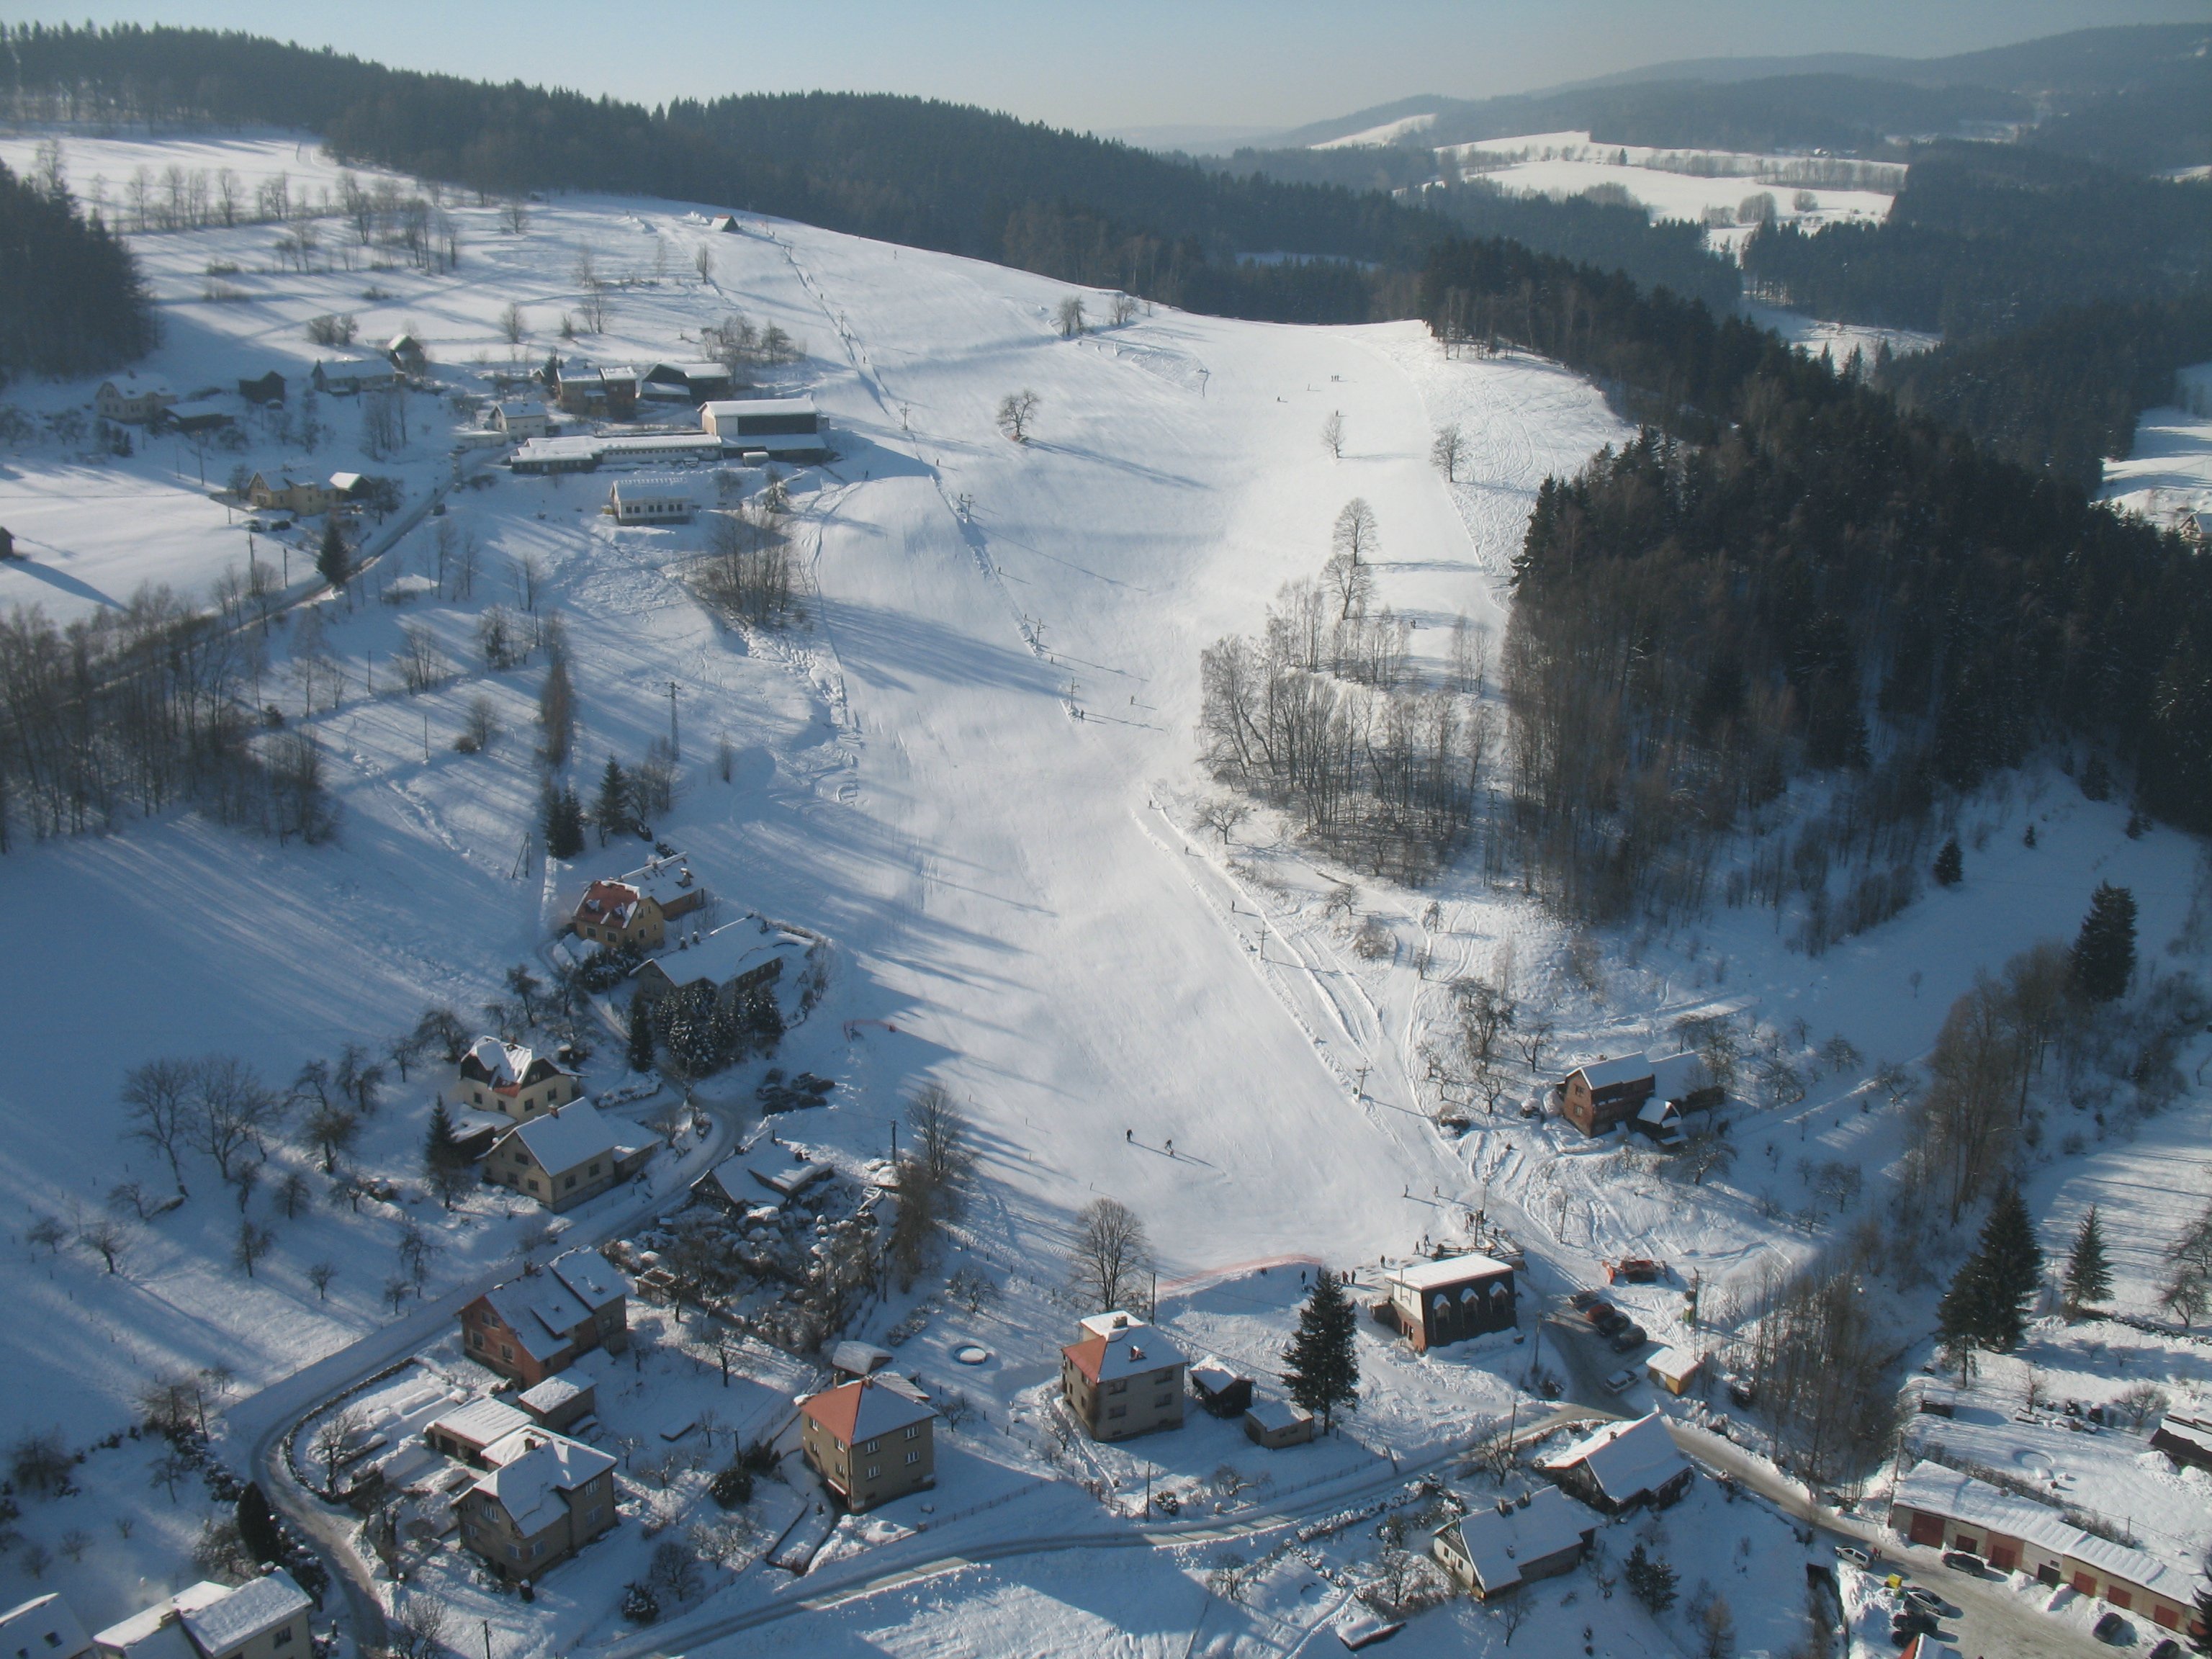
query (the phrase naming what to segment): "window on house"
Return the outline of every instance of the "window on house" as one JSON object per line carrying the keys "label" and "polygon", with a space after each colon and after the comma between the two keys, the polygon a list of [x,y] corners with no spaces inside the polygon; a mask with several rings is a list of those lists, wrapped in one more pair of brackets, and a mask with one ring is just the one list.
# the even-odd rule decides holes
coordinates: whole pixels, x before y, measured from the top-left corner
{"label": "window on house", "polygon": [[508,1553],[511,1559],[518,1561],[521,1559],[521,1550],[519,1545],[509,1544],[508,1548]]}
{"label": "window on house", "polygon": [[589,1176],[595,1177],[602,1171],[600,1163],[595,1162],[590,1164],[588,1170]]}
{"label": "window on house", "polygon": [[544,1545],[541,1541],[532,1543],[531,1547],[531,1554],[533,1559],[543,1556],[544,1550]]}
{"label": "window on house", "polygon": [[601,1518],[603,1506],[595,1505],[588,1510],[586,1519],[587,1525],[597,1525]]}
{"label": "window on house", "polygon": [[1162,1394],[1156,1397],[1155,1404],[1157,1408],[1165,1408],[1171,1405],[1174,1396],[1170,1394]]}
{"label": "window on house", "polygon": [[501,1359],[511,1361],[513,1358],[513,1352],[510,1345],[501,1343],[500,1349]]}
{"label": "window on house", "polygon": [[866,1466],[864,1478],[872,1480],[878,1478],[880,1471],[879,1466],[872,1464]]}
{"label": "window on house", "polygon": [[472,1346],[480,1349],[486,1346],[486,1338],[481,1330],[471,1333]]}
{"label": "window on house", "polygon": [[1126,1405],[1117,1405],[1109,1408],[1107,1414],[1110,1418],[1120,1418],[1126,1415]]}
{"label": "window on house", "polygon": [[538,1191],[539,1186],[538,1180],[533,1177],[527,1180],[526,1184],[527,1189],[533,1193]]}
{"label": "window on house", "polygon": [[294,1628],[288,1625],[276,1631],[272,1638],[272,1646],[280,1647],[289,1645],[294,1640]]}
{"label": "window on house", "polygon": [[904,1431],[904,1437],[910,1440],[918,1437],[922,1431],[920,1423],[908,1426]]}
{"label": "window on house", "polygon": [[869,1454],[874,1454],[879,1450],[880,1443],[880,1438],[872,1438],[865,1446],[864,1450]]}
{"label": "window on house", "polygon": [[908,1466],[918,1464],[921,1460],[921,1453],[918,1449],[907,1452],[905,1461]]}
{"label": "window on house", "polygon": [[564,1177],[564,1189],[573,1189],[576,1185],[577,1178],[573,1173]]}

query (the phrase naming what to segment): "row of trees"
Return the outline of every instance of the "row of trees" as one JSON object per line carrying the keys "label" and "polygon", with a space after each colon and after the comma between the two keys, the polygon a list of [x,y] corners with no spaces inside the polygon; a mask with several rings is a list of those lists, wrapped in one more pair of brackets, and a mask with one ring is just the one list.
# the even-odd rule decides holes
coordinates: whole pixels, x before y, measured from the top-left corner
{"label": "row of trees", "polygon": [[108,231],[99,215],[81,212],[69,193],[57,151],[44,177],[25,179],[0,164],[0,386],[17,374],[80,375],[106,369],[141,356],[156,343],[159,328],[143,283],[127,246]]}

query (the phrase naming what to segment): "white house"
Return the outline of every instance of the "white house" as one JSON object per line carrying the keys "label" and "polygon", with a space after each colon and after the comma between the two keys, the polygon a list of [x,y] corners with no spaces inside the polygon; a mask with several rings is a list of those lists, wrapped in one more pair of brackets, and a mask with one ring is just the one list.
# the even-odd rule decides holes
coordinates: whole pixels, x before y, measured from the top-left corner
{"label": "white house", "polygon": [[635,475],[617,478],[610,491],[609,509],[617,523],[625,526],[674,524],[691,521],[696,507],[694,482],[678,475]]}
{"label": "white house", "polygon": [[510,440],[517,442],[547,436],[550,428],[548,411],[543,404],[525,399],[507,399],[495,404],[491,412],[491,425]]}
{"label": "white house", "polygon": [[50,1593],[23,1602],[0,1616],[0,1655],[9,1659],[83,1659],[93,1652],[94,1645],[71,1607],[59,1595]]}
{"label": "white house", "polygon": [[726,447],[764,453],[775,459],[796,462],[825,459],[827,453],[822,437],[818,411],[811,398],[714,400],[704,404],[700,413],[704,428]]}

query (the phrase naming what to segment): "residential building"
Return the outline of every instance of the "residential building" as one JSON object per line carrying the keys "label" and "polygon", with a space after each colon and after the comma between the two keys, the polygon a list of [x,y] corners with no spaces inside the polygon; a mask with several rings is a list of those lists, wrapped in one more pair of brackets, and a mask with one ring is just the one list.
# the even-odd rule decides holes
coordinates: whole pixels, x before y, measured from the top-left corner
{"label": "residential building", "polygon": [[486,1459],[492,1466],[457,1504],[463,1544],[507,1580],[533,1579],[618,1523],[613,1456],[535,1427],[521,1431],[487,1449]]}
{"label": "residential building", "polygon": [[1082,1338],[1062,1350],[1062,1394],[1070,1410],[1093,1439],[1111,1442],[1159,1430],[1180,1429],[1183,1420],[1187,1358],[1164,1333],[1119,1310],[1091,1316],[1081,1322]]}
{"label": "residential building", "polygon": [[1676,1448],[1664,1420],[1656,1412],[1637,1420],[1612,1423],[1556,1455],[1540,1460],[1537,1466],[1565,1491],[1608,1516],[1640,1505],[1657,1509],[1671,1504],[1686,1492],[1694,1478],[1694,1468]]}
{"label": "residential building", "polygon": [[689,523],[696,510],[695,482],[679,475],[639,474],[619,477],[611,487],[607,510],[620,526],[650,526]]}
{"label": "residential building", "polygon": [[547,436],[550,423],[547,410],[544,404],[532,400],[508,399],[495,404],[491,410],[490,423],[495,428],[516,442]]}
{"label": "residential building", "polygon": [[693,1194],[740,1215],[764,1203],[777,1204],[793,1198],[834,1173],[831,1165],[783,1154],[779,1148],[763,1147],[749,1153],[740,1153],[721,1162],[694,1184]]}
{"label": "residential building", "polygon": [[507,1043],[495,1036],[480,1037],[459,1063],[457,1087],[463,1102],[481,1109],[498,1112],[520,1122],[578,1100],[581,1094],[580,1079],[550,1057],[521,1045]]}
{"label": "residential building", "polygon": [[719,362],[702,361],[696,362],[654,363],[637,379],[638,394],[641,401],[651,400],[690,405],[729,398],[734,386],[730,371]]}
{"label": "residential building", "polygon": [[2199,1408],[2197,1412],[2167,1411],[2149,1437],[2149,1444],[2178,1465],[2212,1470],[2212,1417]]}
{"label": "residential building", "polygon": [[0,1659],[84,1659],[94,1651],[94,1645],[70,1606],[58,1594],[51,1593],[32,1599],[0,1615]]}
{"label": "residential building", "polygon": [[411,377],[422,374],[427,369],[428,362],[426,350],[419,341],[410,333],[403,332],[391,338],[385,349],[386,356],[401,374]]}
{"label": "residential building", "polygon": [[165,410],[179,400],[166,386],[155,382],[139,383],[133,379],[120,384],[104,380],[95,392],[94,406],[97,417],[118,423],[148,425],[158,421]]}
{"label": "residential building", "polygon": [[910,1388],[893,1388],[886,1377],[870,1375],[807,1397],[801,1406],[801,1449],[806,1461],[842,1504],[860,1512],[934,1484],[933,1430],[938,1413]]}
{"label": "residential building", "polygon": [[633,971],[636,994],[648,1007],[672,991],[698,986],[710,987],[723,1008],[734,1009],[751,994],[772,987],[803,963],[810,941],[775,927],[760,918],[747,918],[708,933],[678,936],[675,948],[644,963]]}
{"label": "residential building", "polygon": [[635,410],[637,388],[635,376],[605,372],[586,362],[556,365],[554,376],[556,394],[562,410],[573,415],[622,420],[629,418]]}
{"label": "residential building", "polygon": [[1436,1531],[1431,1552],[1449,1575],[1478,1600],[1487,1601],[1529,1583],[1567,1573],[1586,1556],[1599,1522],[1557,1487],[1543,1487],[1515,1499],[1500,1499],[1493,1508],[1475,1510]]}
{"label": "residential building", "polygon": [[204,1580],[94,1636],[95,1651],[109,1659],[310,1659],[312,1644],[308,1620],[313,1603],[286,1573],[276,1570],[234,1589]]}
{"label": "residential building", "polygon": [[278,371],[271,370],[256,379],[240,379],[238,382],[238,393],[244,400],[258,405],[267,404],[282,405],[286,400],[287,386],[285,377]]}
{"label": "residential building", "polygon": [[700,413],[703,427],[726,447],[748,453],[758,452],[770,459],[794,463],[825,460],[828,453],[822,436],[819,413],[811,398],[714,400],[704,404]]}
{"label": "residential building", "polygon": [[507,1187],[557,1212],[585,1202],[636,1174],[649,1157],[652,1146],[629,1148],[618,1143],[613,1131],[588,1101],[578,1100],[520,1124],[500,1138],[485,1159],[484,1181]]}
{"label": "residential building", "polygon": [[652,860],[646,866],[617,878],[595,880],[586,891],[571,916],[571,927],[584,939],[611,946],[649,951],[660,949],[666,942],[667,923],[699,912],[711,900],[711,890],[695,878],[687,861],[681,854]]}
{"label": "residential building", "polygon": [[[441,1415],[424,1426],[424,1442],[441,1454],[477,1467],[488,1467],[483,1459],[485,1449],[520,1431],[533,1426],[535,1419],[503,1399],[483,1395]],[[463,1320],[465,1332],[470,1329],[465,1314]]]}
{"label": "residential building", "polygon": [[249,483],[246,493],[248,505],[257,510],[286,512],[300,516],[313,516],[326,513],[338,501],[337,493],[322,480],[285,473],[268,474],[256,472]]}
{"label": "residential building", "polygon": [[1516,1299],[1513,1270],[1492,1257],[1469,1254],[1413,1264],[1387,1273],[1391,1308],[1400,1328],[1417,1352],[1514,1327],[1516,1322]]}
{"label": "residential building", "polygon": [[1626,1122],[1662,1141],[1674,1139],[1683,1114],[1720,1104],[1723,1091],[1713,1085],[1702,1059],[1694,1054],[1677,1054],[1652,1060],[1640,1052],[1586,1064],[1569,1072],[1559,1087],[1561,1115],[1587,1135],[1601,1135]]}
{"label": "residential building", "polygon": [[1311,1442],[1316,1435],[1312,1414],[1285,1400],[1265,1398],[1255,1401],[1243,1414],[1243,1425],[1247,1437],[1257,1444],[1270,1450]]}
{"label": "residential building", "polygon": [[173,404],[165,411],[161,422],[163,428],[187,435],[214,432],[234,424],[234,417],[228,410],[210,398]]}
{"label": "residential building", "polygon": [[2162,1629],[2194,1636],[2201,1632],[2193,1612],[2193,1577],[2142,1550],[2100,1538],[2067,1522],[2057,1510],[1931,1462],[1922,1461],[1900,1479],[1893,1492],[1888,1524],[1911,1544],[1981,1555],[1999,1571],[2024,1572],[2051,1586],[2062,1585],[2144,1618]]}
{"label": "residential building", "polygon": [[586,1372],[573,1369],[549,1377],[516,1396],[516,1403],[541,1428],[559,1431],[592,1415],[596,1408],[596,1384]]}
{"label": "residential building", "polygon": [[394,370],[385,361],[349,356],[316,362],[310,373],[310,382],[318,392],[330,395],[348,396],[393,386],[398,378]]}
{"label": "residential building", "polygon": [[[531,1389],[566,1370],[584,1353],[600,1347],[617,1353],[628,1348],[627,1310],[629,1281],[594,1250],[576,1250],[556,1258],[544,1269],[498,1285],[471,1301],[459,1314],[464,1350],[472,1359]],[[489,1415],[471,1423],[480,1431],[494,1426]],[[481,1437],[479,1449],[499,1437]]]}
{"label": "residential building", "polygon": [[1226,1419],[1239,1418],[1253,1405],[1253,1380],[1235,1371],[1219,1359],[1209,1357],[1189,1366],[1188,1376],[1190,1390],[1208,1415]]}
{"label": "residential building", "polygon": [[1652,1355],[1646,1360],[1646,1370],[1653,1382],[1671,1395],[1680,1396],[1690,1391],[1696,1382],[1702,1369],[1702,1358],[1692,1350],[1668,1346]]}

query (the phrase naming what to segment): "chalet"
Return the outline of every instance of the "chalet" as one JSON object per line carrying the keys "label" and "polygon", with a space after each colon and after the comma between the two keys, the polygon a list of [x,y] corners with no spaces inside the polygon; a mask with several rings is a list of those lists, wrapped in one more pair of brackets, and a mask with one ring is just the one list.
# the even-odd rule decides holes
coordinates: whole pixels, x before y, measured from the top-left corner
{"label": "chalet", "polygon": [[708,222],[710,230],[719,234],[740,234],[738,223],[733,216],[724,214],[712,216]]}
{"label": "chalet", "polygon": [[1612,1423],[1558,1454],[1540,1460],[1538,1464],[1564,1491],[1610,1516],[1641,1505],[1658,1509],[1671,1504],[1687,1492],[1694,1478],[1694,1468],[1675,1446],[1664,1420],[1655,1412],[1634,1421]]}
{"label": "chalet", "polygon": [[1208,1415],[1226,1419],[1240,1418],[1253,1405],[1253,1380],[1237,1373],[1218,1358],[1207,1358],[1189,1366],[1188,1381],[1192,1394]]}
{"label": "chalet", "polygon": [[578,1250],[556,1257],[543,1272],[529,1273],[495,1287],[467,1304],[459,1315],[465,1351],[471,1358],[532,1389],[568,1369],[580,1355],[598,1348],[619,1352],[628,1348],[627,1303],[629,1282],[594,1250]]}
{"label": "chalet", "polygon": [[1385,1275],[1390,1288],[1389,1307],[1399,1328],[1418,1352],[1516,1326],[1516,1303],[1513,1270],[1488,1255],[1464,1255],[1415,1264]]}
{"label": "chalet", "polygon": [[419,341],[410,334],[404,331],[392,337],[385,348],[385,356],[400,374],[412,378],[426,372],[428,362],[426,350]]}
{"label": "chalet", "polygon": [[167,387],[154,382],[138,383],[132,380],[120,386],[112,381],[103,381],[94,394],[94,412],[100,419],[126,424],[149,425],[159,420],[165,410],[179,400]]}
{"label": "chalet", "polygon": [[1680,1396],[1688,1392],[1695,1385],[1702,1370],[1702,1358],[1690,1349],[1668,1347],[1650,1356],[1646,1362],[1647,1373],[1654,1382],[1671,1395]]}
{"label": "chalet", "polygon": [[1515,1499],[1500,1499],[1493,1508],[1476,1510],[1438,1529],[1432,1537],[1431,1553],[1449,1576],[1478,1600],[1487,1601],[1528,1583],[1567,1573],[1587,1555],[1599,1521],[1557,1487],[1544,1487]]}
{"label": "chalet", "polygon": [[692,480],[678,475],[638,475],[619,477],[611,488],[606,511],[622,526],[650,526],[689,523],[696,511],[696,486]]}
{"label": "chalet", "polygon": [[1249,1439],[1271,1451],[1311,1442],[1316,1436],[1312,1414],[1286,1401],[1269,1398],[1255,1401],[1243,1415],[1243,1427]]}
{"label": "chalet", "polygon": [[393,386],[398,377],[388,364],[376,360],[344,356],[315,362],[308,377],[314,389],[327,395],[349,396]]}
{"label": "chalet", "polygon": [[648,1007],[672,991],[701,986],[711,987],[719,1003],[726,1009],[735,1009],[750,994],[775,985],[804,961],[809,942],[756,918],[730,923],[710,933],[679,938],[677,948],[641,963],[633,973],[636,994]]}
{"label": "chalet", "polygon": [[1644,1054],[1641,1052],[1581,1066],[1570,1072],[1560,1086],[1562,1115],[1586,1135],[1600,1135],[1635,1117],[1656,1090],[1653,1070]]}
{"label": "chalet", "polygon": [[2150,1447],[2165,1454],[2175,1465],[2212,1470],[2212,1417],[2200,1412],[2167,1411],[2149,1437]]}
{"label": "chalet", "polygon": [[687,861],[679,855],[653,860],[641,868],[617,878],[595,880],[583,895],[571,917],[571,927],[581,939],[610,946],[656,951],[666,944],[667,923],[699,911],[711,898],[710,890],[695,878]]}
{"label": "chalet", "polygon": [[51,1593],[32,1599],[0,1615],[0,1655],[8,1659],[85,1659],[94,1652],[94,1645],[71,1607],[58,1594]]}
{"label": "chalet", "polygon": [[638,394],[641,401],[649,400],[691,405],[728,398],[734,387],[731,372],[719,362],[657,362],[638,377]]}
{"label": "chalet", "polygon": [[1889,1525],[1911,1544],[1981,1555],[2000,1571],[2024,1572],[2051,1586],[2065,1585],[2120,1610],[2134,1612],[2162,1629],[2194,1635],[2201,1630],[2192,1613],[2192,1577],[2143,1551],[2094,1536],[2066,1522],[2057,1510],[1924,1460],[1899,1480],[1892,1493]]}
{"label": "chalet", "polygon": [[311,1644],[308,1619],[313,1603],[286,1573],[276,1570],[234,1589],[203,1581],[94,1636],[94,1648],[107,1659],[306,1659]]}
{"label": "chalet", "polygon": [[822,439],[819,413],[811,398],[714,400],[704,404],[700,413],[703,427],[726,447],[749,453],[759,452],[774,459],[796,463],[824,460],[829,454]]}
{"label": "chalet", "polygon": [[424,1427],[425,1443],[443,1455],[477,1467],[488,1467],[483,1461],[484,1449],[518,1431],[533,1426],[534,1418],[504,1400],[489,1396],[477,1398],[434,1419]]}
{"label": "chalet", "polygon": [[216,432],[235,424],[233,414],[212,399],[202,398],[173,404],[164,411],[161,422],[164,428],[188,435]]}
{"label": "chalet", "polygon": [[694,1185],[693,1194],[739,1215],[763,1203],[777,1203],[793,1198],[834,1173],[829,1164],[779,1155],[773,1148],[740,1154],[722,1161]]}
{"label": "chalet", "polygon": [[484,1182],[507,1187],[557,1212],[589,1200],[635,1174],[650,1157],[651,1146],[635,1149],[618,1145],[612,1130],[588,1101],[578,1100],[521,1123],[501,1137],[484,1160]]}
{"label": "chalet", "polygon": [[285,512],[299,516],[313,516],[327,513],[338,499],[336,492],[324,481],[286,473],[267,474],[258,472],[252,476],[246,490],[247,504],[256,510]]}
{"label": "chalet", "polygon": [[1062,1394],[1070,1410],[1094,1440],[1115,1441],[1158,1430],[1181,1428],[1183,1419],[1186,1358],[1165,1334],[1118,1310],[1083,1319],[1081,1340],[1062,1348]]}
{"label": "chalet", "polygon": [[509,399],[495,404],[489,421],[494,428],[516,442],[547,436],[550,424],[547,410],[543,404],[530,400]]}
{"label": "chalet", "polygon": [[806,1461],[842,1504],[857,1512],[934,1485],[933,1427],[938,1413],[910,1388],[890,1387],[885,1379],[867,1376],[807,1397],[801,1404],[801,1449]]}
{"label": "chalet", "polygon": [[592,1377],[580,1370],[571,1370],[551,1376],[516,1395],[516,1403],[541,1428],[559,1431],[591,1417],[596,1411],[596,1385]]}
{"label": "chalet", "polygon": [[271,370],[256,379],[241,379],[237,382],[239,396],[246,402],[258,405],[281,405],[286,401],[287,386],[285,377],[278,371]]}
{"label": "chalet", "polygon": [[580,1078],[532,1048],[486,1036],[478,1039],[463,1057],[458,1067],[458,1094],[470,1106],[501,1114],[520,1122],[567,1104],[581,1097]]}
{"label": "chalet", "polygon": [[456,1506],[464,1545],[507,1580],[532,1579],[617,1524],[613,1456],[561,1436],[530,1427],[486,1449],[490,1471],[476,1481]]}

